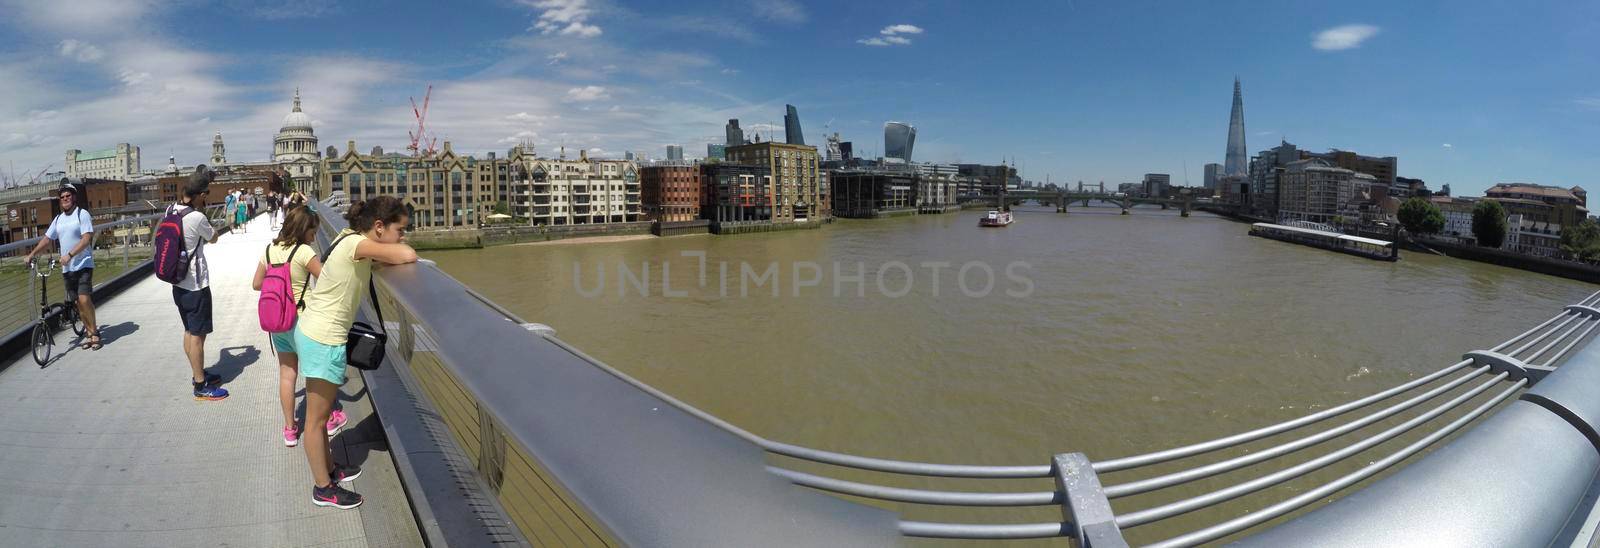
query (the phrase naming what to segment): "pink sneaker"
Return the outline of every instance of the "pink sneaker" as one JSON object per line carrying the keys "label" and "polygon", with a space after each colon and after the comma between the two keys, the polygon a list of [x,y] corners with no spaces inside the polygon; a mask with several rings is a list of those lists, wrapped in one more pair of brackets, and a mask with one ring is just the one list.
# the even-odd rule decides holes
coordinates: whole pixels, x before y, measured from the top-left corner
{"label": "pink sneaker", "polygon": [[299,442],[299,427],[288,427],[283,430],[283,439],[286,447],[296,447]]}
{"label": "pink sneaker", "polygon": [[326,425],[327,435],[331,437],[337,434],[347,422],[347,418],[342,410],[336,409],[331,412]]}

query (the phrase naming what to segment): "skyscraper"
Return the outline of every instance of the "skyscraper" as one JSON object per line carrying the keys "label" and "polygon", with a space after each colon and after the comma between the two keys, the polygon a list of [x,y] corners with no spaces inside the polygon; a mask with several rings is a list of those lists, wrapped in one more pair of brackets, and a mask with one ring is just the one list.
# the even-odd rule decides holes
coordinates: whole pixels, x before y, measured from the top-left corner
{"label": "skyscraper", "polygon": [[746,143],[743,130],[740,128],[738,119],[730,119],[725,127],[726,140],[725,144],[728,146],[738,146]]}
{"label": "skyscraper", "polygon": [[1218,188],[1219,178],[1221,174],[1222,165],[1214,163],[1209,163],[1204,165],[1204,188],[1214,191]]}
{"label": "skyscraper", "polygon": [[895,158],[906,164],[911,161],[916,134],[916,130],[913,126],[904,123],[891,121],[886,123],[884,127],[885,153],[885,158]]}
{"label": "skyscraper", "polygon": [[803,135],[796,107],[792,105],[786,105],[785,125],[786,139],[786,143],[791,144],[804,145]]}
{"label": "skyscraper", "polygon": [[1235,81],[1232,106],[1224,168],[1224,176],[1248,175],[1248,162],[1243,115],[1242,93],[1239,79],[1236,77]]}
{"label": "skyscraper", "polygon": [[667,145],[667,160],[673,162],[681,162],[683,159],[683,151],[681,145]]}

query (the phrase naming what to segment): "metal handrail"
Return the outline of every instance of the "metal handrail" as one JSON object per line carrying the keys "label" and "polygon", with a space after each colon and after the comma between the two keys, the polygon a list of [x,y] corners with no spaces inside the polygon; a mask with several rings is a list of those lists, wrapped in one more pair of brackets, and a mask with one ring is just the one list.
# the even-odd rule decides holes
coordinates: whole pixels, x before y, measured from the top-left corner
{"label": "metal handrail", "polygon": [[1054,491],[1036,492],[1018,492],[996,493],[940,491],[900,488],[848,481],[805,473],[768,465],[767,470],[796,484],[843,494],[890,501],[937,505],[970,506],[1040,506],[1063,503],[1063,494]]}
{"label": "metal handrail", "polygon": [[1369,438],[1313,460],[1216,491],[1149,509],[1123,514],[1116,517],[1116,525],[1121,528],[1131,528],[1210,506],[1245,495],[1300,476],[1351,456],[1398,436],[1443,414],[1473,398],[1509,377],[1509,373],[1501,373],[1469,391],[1421,415]]}
{"label": "metal handrail", "polygon": [[1146,479],[1105,487],[1105,493],[1108,498],[1114,499],[1144,493],[1185,483],[1235,470],[1296,451],[1362,428],[1405,411],[1456,388],[1490,371],[1490,367],[1485,366],[1474,370],[1469,374],[1424,393],[1375,413],[1326,431],[1267,449],[1216,463]]}
{"label": "metal handrail", "polygon": [[1478,418],[1528,385],[1528,379],[1521,379],[1492,398],[1438,430],[1390,455],[1343,477],[1276,504],[1217,525],[1152,544],[1151,547],[1170,548],[1194,546],[1242,531],[1251,526],[1265,522],[1312,503],[1344,488],[1366,479],[1399,462],[1414,455],[1430,445],[1455,432],[1467,424]]}

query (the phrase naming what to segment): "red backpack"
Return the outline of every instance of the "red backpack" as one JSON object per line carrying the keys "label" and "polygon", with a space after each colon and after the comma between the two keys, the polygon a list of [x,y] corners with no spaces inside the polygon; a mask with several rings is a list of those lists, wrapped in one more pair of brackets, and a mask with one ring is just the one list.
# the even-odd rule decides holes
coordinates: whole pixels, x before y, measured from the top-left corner
{"label": "red backpack", "polygon": [[258,304],[258,315],[261,328],[270,333],[281,333],[290,331],[295,326],[298,310],[304,307],[304,294],[310,277],[309,272],[301,290],[301,298],[297,303],[293,297],[292,282],[292,262],[302,244],[296,244],[291,250],[289,258],[284,263],[274,264],[269,257],[273,244],[268,244],[266,254],[267,269],[262,282]]}
{"label": "red backpack", "polygon": [[182,282],[187,277],[191,262],[191,258],[205,242],[199,242],[193,252],[185,248],[184,241],[183,218],[198,211],[192,208],[189,211],[179,214],[175,205],[167,208],[166,215],[158,225],[153,240],[153,260],[156,277],[165,282],[175,284]]}

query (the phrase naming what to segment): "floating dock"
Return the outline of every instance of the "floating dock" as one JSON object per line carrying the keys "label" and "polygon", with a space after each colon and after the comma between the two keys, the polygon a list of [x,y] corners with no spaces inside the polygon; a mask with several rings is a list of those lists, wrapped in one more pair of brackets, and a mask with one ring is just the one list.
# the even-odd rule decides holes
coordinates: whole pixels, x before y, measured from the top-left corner
{"label": "floating dock", "polygon": [[1255,223],[1251,225],[1250,235],[1315,247],[1377,260],[1394,261],[1399,260],[1398,247],[1392,242],[1307,228],[1266,223]]}

